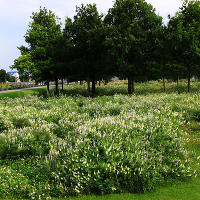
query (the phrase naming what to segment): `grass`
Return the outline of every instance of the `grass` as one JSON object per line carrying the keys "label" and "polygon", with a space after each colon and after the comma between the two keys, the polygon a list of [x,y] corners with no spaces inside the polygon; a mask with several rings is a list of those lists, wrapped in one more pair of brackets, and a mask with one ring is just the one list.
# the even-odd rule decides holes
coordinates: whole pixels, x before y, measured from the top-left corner
{"label": "grass", "polygon": [[[175,92],[180,94],[183,93],[187,93],[187,84],[186,80],[181,80],[178,87],[174,82],[170,81],[166,81],[166,92],[163,92],[163,90],[162,81],[153,81],[142,83],[135,83],[135,95],[141,95],[158,94],[167,93],[165,94],[170,94]],[[127,95],[127,89],[128,85],[127,81],[114,81],[116,82],[111,82],[107,85],[105,87],[102,83],[100,87],[98,85],[96,88],[96,96],[112,96],[115,94],[120,94]],[[23,97],[27,95],[32,95],[47,96],[46,92],[46,88],[35,88],[37,89],[33,89],[18,91],[14,91],[10,93],[1,93],[0,91],[0,98],[9,97],[7,98]],[[63,94],[68,96],[79,95],[83,96],[88,97],[89,95],[86,89],[87,85],[85,82],[82,87],[78,84],[74,84],[66,85],[64,87],[64,92]],[[191,93],[195,93],[200,91],[200,83],[192,79],[191,82]],[[51,93],[54,93],[54,86],[51,86]],[[61,86],[58,87],[61,89]]]}
{"label": "grass", "polygon": [[5,93],[1,93],[0,91],[0,98],[5,98],[5,97],[9,98],[13,98],[22,97],[29,95],[37,95],[41,93],[42,91],[46,91],[46,88],[37,88],[35,89],[30,89],[18,91],[9,92]]}
{"label": "grass", "polygon": [[[119,194],[106,195],[98,196],[93,195],[89,196],[76,197],[62,198],[64,199],[58,198],[52,198],[52,200],[196,200],[200,199],[200,178],[196,178],[188,182],[183,182],[169,183],[154,190],[150,192],[143,194],[133,194],[129,193]],[[11,199],[7,198],[3,200],[17,200],[15,199]]]}
{"label": "grass", "polygon": [[[190,154],[192,168],[197,171],[197,177],[183,181],[176,179],[168,179],[158,185],[152,190],[143,194],[136,194],[128,193],[105,195],[97,196],[93,195],[65,198],[67,200],[149,200],[177,200],[193,200],[200,199],[200,167],[199,162],[196,158],[200,156],[200,111],[199,104],[200,100],[199,91],[199,84],[195,82],[192,83],[192,94],[188,94],[185,92],[187,87],[185,83],[181,82],[179,88],[173,83],[167,83],[167,94],[163,93],[161,82],[137,83],[136,86],[136,96],[127,96],[127,83],[124,82],[111,84],[97,88],[97,97],[93,99],[88,99],[84,97],[88,95],[86,90],[84,90],[81,86],[75,85],[66,86],[65,91],[66,96],[59,99],[38,100],[34,99],[32,100],[20,98],[3,101],[6,107],[2,109],[2,114],[7,116],[5,123],[12,123],[12,126],[20,130],[25,126],[30,127],[29,119],[31,115],[24,111],[29,111],[34,113],[36,109],[41,113],[42,122],[43,124],[45,119],[50,124],[54,123],[57,124],[59,120],[60,112],[63,112],[61,116],[67,116],[64,110],[69,108],[72,113],[78,112],[79,114],[88,112],[92,120],[94,110],[97,113],[100,120],[109,114],[116,118],[119,114],[119,109],[123,108],[126,104],[128,110],[129,105],[123,102],[131,100],[131,104],[135,105],[135,109],[143,110],[147,113],[151,112],[151,106],[157,110],[157,106],[162,112],[162,107],[169,107],[169,112],[182,115],[180,128],[185,134],[184,139],[186,149],[193,153]],[[45,89],[42,88],[17,92],[0,94],[0,98],[4,97],[8,97],[9,94],[11,98],[20,97],[25,97],[30,94],[39,95],[45,95]],[[13,107],[11,114],[14,118],[9,122],[9,106]],[[73,122],[77,123],[76,116],[74,114],[69,116]],[[15,117],[15,112],[19,112],[21,116],[19,117]],[[117,96],[116,93],[124,94],[124,96]],[[65,200],[60,198],[52,198],[55,200]],[[40,114],[31,117],[37,118]],[[17,107],[16,110],[13,105],[15,103]],[[66,101],[69,107],[65,107]],[[28,168],[25,174],[29,173]],[[112,101],[112,105],[108,103]],[[141,112],[139,116],[143,116]],[[162,117],[162,115],[157,116]]]}
{"label": "grass", "polygon": [[[154,191],[149,192],[144,194],[132,194],[128,193],[122,194],[118,194],[99,196],[88,196],[76,198],[68,198],[64,200],[195,200],[200,199],[200,191],[199,193],[200,185],[200,180],[199,178],[189,182],[184,183],[182,182],[176,183],[171,186],[167,186],[159,188],[158,188]],[[53,199],[56,200],[63,200],[61,199]]]}

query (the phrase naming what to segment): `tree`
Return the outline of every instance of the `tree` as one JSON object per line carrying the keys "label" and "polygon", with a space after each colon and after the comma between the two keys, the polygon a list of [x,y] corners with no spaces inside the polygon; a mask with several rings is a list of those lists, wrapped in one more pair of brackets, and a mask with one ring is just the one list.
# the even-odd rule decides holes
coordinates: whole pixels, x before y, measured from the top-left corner
{"label": "tree", "polygon": [[181,68],[183,69],[187,77],[188,81],[188,92],[190,92],[190,81],[191,77],[199,70],[197,68],[200,57],[200,20],[199,22],[200,16],[200,2],[196,0],[190,0],[192,1],[185,0],[179,12],[177,12],[176,16],[171,18],[170,19],[168,26],[170,33],[170,39],[171,51],[174,58],[174,60],[178,61],[179,65],[183,66],[185,66]]}
{"label": "tree", "polygon": [[34,63],[32,62],[31,55],[28,53],[26,54],[21,51],[21,53],[22,55],[18,58],[14,60],[14,65],[13,65],[9,68],[13,69],[17,69],[20,77],[20,80],[30,80],[28,79],[32,77],[32,70],[34,74]]}
{"label": "tree", "polygon": [[146,72],[146,65],[150,58],[152,53],[155,46],[155,33],[157,29],[161,26],[162,22],[162,18],[155,14],[155,10],[151,5],[147,3],[143,0],[116,0],[114,7],[110,9],[106,17],[105,21],[112,26],[114,26],[113,30],[114,32],[114,37],[110,38],[113,44],[114,50],[117,54],[118,59],[117,60],[119,68],[119,73],[123,75],[128,78],[128,93],[130,94],[134,92],[134,88],[133,84],[135,79],[136,80],[138,76]]}
{"label": "tree", "polygon": [[63,45],[64,43],[62,54],[63,54],[62,58],[63,57],[64,64],[62,68],[61,69],[62,72],[61,72],[63,76],[69,80],[75,80],[79,79],[82,73],[80,70],[81,68],[81,62],[79,62],[79,55],[77,49],[78,49],[75,45],[73,35],[74,35],[73,28],[73,23],[71,19],[72,18],[67,17],[65,21],[65,27],[63,30],[63,40],[64,38]]}
{"label": "tree", "polygon": [[8,80],[10,82],[15,82],[16,81],[16,77],[15,76],[9,75]]}
{"label": "tree", "polygon": [[73,43],[76,50],[76,61],[79,61],[80,65],[79,69],[85,77],[85,80],[92,81],[92,96],[95,92],[95,82],[99,79],[100,75],[103,70],[102,66],[100,62],[103,58],[102,57],[104,50],[104,42],[105,38],[104,33],[104,28],[102,18],[103,16],[98,13],[97,9],[95,4],[87,4],[85,7],[82,3],[81,7],[76,7],[76,14],[74,18],[72,33]]}
{"label": "tree", "polygon": [[4,83],[8,80],[9,76],[5,70],[4,69],[0,69],[0,82],[3,82]]}
{"label": "tree", "polygon": [[157,79],[161,78],[163,81],[163,90],[165,93],[166,89],[165,79],[168,77],[169,77],[170,72],[169,71],[169,64],[171,60],[171,59],[168,46],[168,30],[166,26],[164,25],[162,26],[161,26],[159,31],[157,32],[156,41],[156,47],[154,51],[154,54],[152,55],[154,60],[152,64],[149,68],[150,68],[149,71],[151,73],[156,74]]}
{"label": "tree", "polygon": [[57,53],[60,43],[59,43],[62,37],[60,20],[53,12],[49,10],[49,11],[45,8],[40,8],[40,11],[32,14],[31,18],[32,20],[30,23],[29,28],[25,36],[25,40],[28,44],[28,51],[34,64],[32,72],[35,75],[33,76],[38,78],[38,80],[45,81],[47,82],[47,87],[49,92],[49,80],[55,80],[56,86],[56,96],[58,93],[58,82],[59,74],[56,67],[59,58]]}

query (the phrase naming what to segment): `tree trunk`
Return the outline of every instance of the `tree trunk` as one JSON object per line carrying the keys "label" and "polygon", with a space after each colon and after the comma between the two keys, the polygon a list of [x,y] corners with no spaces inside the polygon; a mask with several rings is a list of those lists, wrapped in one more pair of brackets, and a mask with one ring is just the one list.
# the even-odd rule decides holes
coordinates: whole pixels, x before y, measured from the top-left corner
{"label": "tree trunk", "polygon": [[80,85],[83,85],[83,81],[81,79],[80,81]]}
{"label": "tree trunk", "polygon": [[96,87],[95,86],[96,82],[95,79],[92,79],[92,97],[94,97],[96,91]]}
{"label": "tree trunk", "polygon": [[128,94],[132,94],[134,91],[134,85],[133,82],[134,84],[133,78],[134,77],[130,76],[128,78]]}
{"label": "tree trunk", "polygon": [[162,80],[163,78],[163,91],[166,92],[166,88],[165,79],[163,76]]}
{"label": "tree trunk", "polygon": [[87,88],[89,94],[90,92],[90,79],[88,77],[87,82]]}
{"label": "tree trunk", "polygon": [[50,90],[49,81],[46,82],[47,86],[47,94],[50,95]]}
{"label": "tree trunk", "polygon": [[62,78],[62,93],[64,90],[64,80]]}
{"label": "tree trunk", "polygon": [[55,92],[55,96],[59,96],[58,85],[58,79],[56,79],[55,82],[55,87],[56,85]]}
{"label": "tree trunk", "polygon": [[190,93],[191,87],[190,88],[191,82],[190,84],[191,80],[190,82],[191,76],[190,71],[188,74],[188,93]]}
{"label": "tree trunk", "polygon": [[101,81],[99,79],[99,86],[101,86]]}
{"label": "tree trunk", "polygon": [[177,88],[179,85],[179,76],[177,74]]}

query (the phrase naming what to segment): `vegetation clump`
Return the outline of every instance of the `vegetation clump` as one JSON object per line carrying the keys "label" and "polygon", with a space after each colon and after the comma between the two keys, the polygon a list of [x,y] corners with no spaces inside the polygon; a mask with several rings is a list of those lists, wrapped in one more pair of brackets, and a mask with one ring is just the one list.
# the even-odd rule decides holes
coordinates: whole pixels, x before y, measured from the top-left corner
{"label": "vegetation clump", "polygon": [[[0,110],[5,110],[1,114],[1,118],[6,120],[10,125],[7,129],[2,130],[0,134],[1,147],[0,151],[1,173],[5,174],[5,169],[16,178],[14,182],[2,177],[0,180],[5,186],[0,192],[1,197],[14,195],[16,180],[21,184],[26,184],[27,188],[16,190],[21,197],[32,198],[64,197],[72,195],[87,194],[103,194],[125,192],[145,192],[170,179],[185,179],[197,176],[198,170],[192,163],[199,157],[187,149],[188,133],[184,127],[192,117],[197,121],[199,95],[194,93],[189,95],[185,93],[181,94],[175,93],[167,94],[163,93],[157,94],[151,94],[132,96],[117,94],[110,96],[100,96],[95,98],[80,96],[63,96],[59,98],[51,97],[47,99],[35,96],[28,96],[23,98],[7,99],[0,99]],[[125,89],[126,85],[122,84],[107,85],[107,89],[117,87]],[[142,91],[143,84],[139,85]]]}

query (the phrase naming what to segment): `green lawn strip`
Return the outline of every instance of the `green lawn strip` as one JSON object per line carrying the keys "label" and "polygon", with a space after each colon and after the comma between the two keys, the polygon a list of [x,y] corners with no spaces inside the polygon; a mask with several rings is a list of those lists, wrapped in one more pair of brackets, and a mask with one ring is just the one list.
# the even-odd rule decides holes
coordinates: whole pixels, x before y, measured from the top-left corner
{"label": "green lawn strip", "polygon": [[[200,199],[200,177],[196,178],[192,179],[194,180],[183,182],[178,181],[172,184],[164,185],[150,192],[142,194],[129,194],[131,193],[117,194],[108,195],[96,196],[95,195],[89,196],[74,197],[66,198],[52,198],[52,200],[195,200]],[[18,200],[16,199],[11,198],[8,198],[4,199],[0,199],[1,200]]]}
{"label": "green lawn strip", "polygon": [[195,200],[200,199],[200,178],[196,178],[191,181],[187,182],[181,182],[177,181],[177,182],[173,184],[169,184],[168,186],[164,186],[150,192],[142,194],[132,194],[128,193],[122,194],[117,194],[98,196],[90,196],[74,197],[64,199],[52,198],[54,200]]}
{"label": "green lawn strip", "polygon": [[[52,200],[196,200],[200,199],[200,179],[199,177],[187,182],[179,182],[179,181],[173,184],[169,184],[168,186],[163,186],[152,191],[147,193],[141,194],[132,194],[128,193],[120,194],[105,195],[99,196],[93,196],[95,195],[90,196],[74,197],[59,199],[61,198],[52,198]],[[3,200],[16,200],[17,199],[7,198]],[[0,199],[1,200],[2,200],[4,199]]]}
{"label": "green lawn strip", "polygon": [[23,97],[27,95],[35,95],[40,94],[38,93],[46,90],[46,88],[37,88],[35,89],[31,89],[18,91],[5,93],[0,93],[0,98],[6,98],[4,97],[12,98]]}

